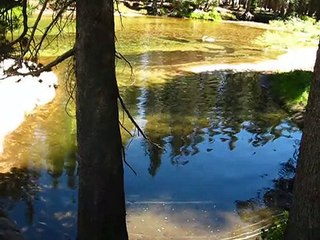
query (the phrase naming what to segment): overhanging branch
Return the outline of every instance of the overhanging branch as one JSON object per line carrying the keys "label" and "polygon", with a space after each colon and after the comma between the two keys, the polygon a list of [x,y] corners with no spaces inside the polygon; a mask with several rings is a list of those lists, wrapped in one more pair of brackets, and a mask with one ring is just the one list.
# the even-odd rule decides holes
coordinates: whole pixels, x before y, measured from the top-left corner
{"label": "overhanging branch", "polygon": [[22,74],[20,73],[18,74],[24,76],[29,75],[38,75],[43,72],[46,71],[50,71],[52,67],[53,67],[59,64],[70,57],[74,56],[75,51],[75,47],[74,47],[58,57],[54,60],[48,64],[47,64],[39,69],[35,70],[36,71],[31,71],[28,73]]}

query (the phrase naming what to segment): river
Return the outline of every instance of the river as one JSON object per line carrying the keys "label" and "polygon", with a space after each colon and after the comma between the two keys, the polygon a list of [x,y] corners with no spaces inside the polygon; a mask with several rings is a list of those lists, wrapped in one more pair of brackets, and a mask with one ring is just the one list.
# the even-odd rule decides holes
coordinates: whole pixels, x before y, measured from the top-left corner
{"label": "river", "polygon": [[[131,239],[221,239],[249,232],[254,235],[259,225],[251,225],[265,219],[273,214],[264,197],[281,173],[283,163],[296,158],[301,132],[289,119],[288,115],[272,100],[268,91],[259,85],[261,77],[258,73],[235,73],[221,72],[196,74],[186,71],[187,67],[200,64],[253,62],[276,58],[276,53],[267,52],[253,42],[266,30],[232,24],[178,19],[137,17],[139,18],[123,18],[122,23],[117,18],[117,50],[132,64],[133,70],[123,61],[117,61],[117,74],[121,94],[132,115],[152,141],[158,144],[161,148],[151,144],[136,134],[132,137],[123,130],[123,137],[126,148],[126,158],[131,167],[137,172],[137,176],[125,165],[125,186],[128,216],[128,227]],[[15,221],[27,239],[75,239],[78,183],[75,150],[75,119],[71,116],[74,112],[72,103],[67,105],[69,96],[64,87],[65,65],[61,65],[56,71],[60,78],[60,86],[54,101],[29,116],[19,129],[6,138],[4,154],[0,158],[0,203],[11,219]],[[121,120],[130,132],[136,132],[133,126],[120,112]],[[202,36],[210,36],[216,40],[212,43],[201,42]]]}

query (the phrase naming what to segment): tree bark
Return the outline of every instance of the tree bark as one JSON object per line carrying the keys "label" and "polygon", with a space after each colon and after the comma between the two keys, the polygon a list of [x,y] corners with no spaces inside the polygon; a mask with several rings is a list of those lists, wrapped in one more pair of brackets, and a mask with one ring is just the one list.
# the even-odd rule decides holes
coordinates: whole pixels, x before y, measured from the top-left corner
{"label": "tree bark", "polygon": [[107,239],[118,240],[128,240],[125,218],[125,201],[123,175],[122,148],[121,137],[118,122],[118,109],[117,100],[119,95],[115,72],[115,57],[114,12],[112,0],[77,0],[76,25],[76,67],[77,89],[77,125],[78,157],[80,166],[79,175],[78,240],[103,240]]}
{"label": "tree bark", "polygon": [[311,86],[306,113],[302,139],[295,180],[294,191],[294,198],[293,205],[291,209],[288,224],[285,235],[285,240],[314,240],[319,239],[320,235],[320,173],[319,175],[320,167],[320,85],[320,49],[318,49],[316,62],[314,70],[314,75]]}

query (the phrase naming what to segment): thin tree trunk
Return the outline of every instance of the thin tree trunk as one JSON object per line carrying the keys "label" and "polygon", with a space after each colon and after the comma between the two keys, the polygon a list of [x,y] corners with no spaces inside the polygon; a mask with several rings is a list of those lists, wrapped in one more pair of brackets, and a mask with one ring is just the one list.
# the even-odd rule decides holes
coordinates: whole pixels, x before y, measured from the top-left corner
{"label": "thin tree trunk", "polygon": [[286,240],[318,240],[320,236],[320,171],[320,88],[320,49],[317,53],[317,58],[314,70],[314,75],[311,86],[305,118],[302,140],[300,150],[294,188],[294,198],[293,205],[290,211],[290,215],[285,237]]}
{"label": "thin tree trunk", "polygon": [[250,12],[251,10],[251,4],[252,0],[247,0],[246,5],[245,9],[246,7],[246,11],[244,12]]}
{"label": "thin tree trunk", "polygon": [[77,34],[76,39],[76,66],[77,88],[77,125],[78,155],[80,167],[79,178],[78,240],[104,240],[108,239],[117,240],[128,240],[125,218],[125,209],[122,156],[121,147],[122,145],[118,122],[118,108],[117,104],[118,90],[115,73],[114,12],[112,0],[77,0],[76,27]]}

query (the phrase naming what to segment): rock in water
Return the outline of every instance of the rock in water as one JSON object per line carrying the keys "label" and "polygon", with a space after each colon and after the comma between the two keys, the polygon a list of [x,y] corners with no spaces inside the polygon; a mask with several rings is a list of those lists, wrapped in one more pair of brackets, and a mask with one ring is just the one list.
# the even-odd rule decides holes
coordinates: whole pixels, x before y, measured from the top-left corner
{"label": "rock in water", "polygon": [[207,36],[203,36],[202,38],[202,42],[212,43],[215,42],[215,39],[211,37]]}

